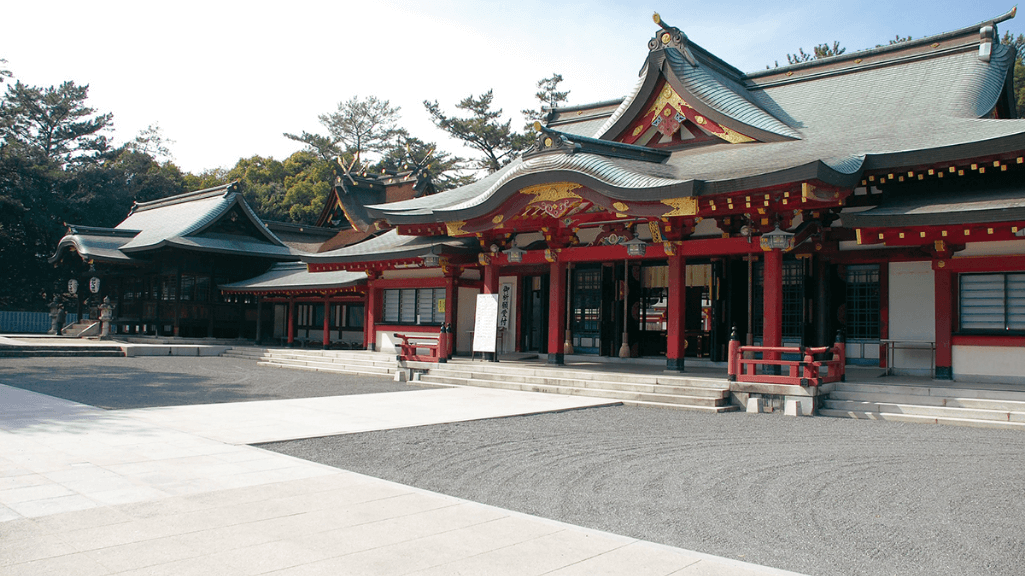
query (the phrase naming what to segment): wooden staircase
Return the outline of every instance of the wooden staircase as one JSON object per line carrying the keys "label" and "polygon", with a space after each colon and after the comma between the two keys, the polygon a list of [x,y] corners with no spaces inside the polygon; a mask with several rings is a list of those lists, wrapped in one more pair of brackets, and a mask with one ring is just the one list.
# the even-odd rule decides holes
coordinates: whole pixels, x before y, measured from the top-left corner
{"label": "wooden staircase", "polygon": [[862,419],[897,421],[1025,430],[1025,391],[986,389],[946,386],[910,385],[887,385],[856,383],[838,383],[818,411],[818,415]]}

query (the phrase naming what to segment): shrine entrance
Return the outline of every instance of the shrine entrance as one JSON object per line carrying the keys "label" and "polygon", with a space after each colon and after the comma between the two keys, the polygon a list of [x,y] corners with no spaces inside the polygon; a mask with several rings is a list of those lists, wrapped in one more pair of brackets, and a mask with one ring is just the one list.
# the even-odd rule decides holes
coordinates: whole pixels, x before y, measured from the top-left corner
{"label": "shrine entrance", "polygon": [[547,353],[548,327],[548,276],[523,276],[522,281],[522,336],[521,351],[526,352]]}

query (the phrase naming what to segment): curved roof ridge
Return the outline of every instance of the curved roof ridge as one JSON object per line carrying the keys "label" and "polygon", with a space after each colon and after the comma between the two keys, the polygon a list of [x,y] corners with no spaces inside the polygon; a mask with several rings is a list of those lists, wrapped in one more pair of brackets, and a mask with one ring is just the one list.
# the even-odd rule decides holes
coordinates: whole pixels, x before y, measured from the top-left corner
{"label": "curved roof ridge", "polygon": [[818,58],[808,61],[750,72],[745,74],[745,79],[754,79],[807,69],[853,59],[857,59],[927,45],[970,34],[977,34],[982,27],[998,24],[1015,17],[1017,6],[1000,16],[952,31],[941,33],[903,42],[859,50],[852,52],[824,58]]}
{"label": "curved roof ridge", "polygon": [[237,192],[239,183],[237,180],[229,183],[209,188],[184,193],[168,197],[145,202],[135,202],[129,214],[133,213],[172,205],[220,195],[227,195],[233,192]]}
{"label": "curved roof ridge", "polygon": [[791,139],[801,139],[800,133],[753,102],[746,87],[721,76],[709,67],[688,65],[683,54],[673,47],[667,47],[664,51],[667,62],[674,75],[686,89],[708,107],[745,126],[750,126]]}

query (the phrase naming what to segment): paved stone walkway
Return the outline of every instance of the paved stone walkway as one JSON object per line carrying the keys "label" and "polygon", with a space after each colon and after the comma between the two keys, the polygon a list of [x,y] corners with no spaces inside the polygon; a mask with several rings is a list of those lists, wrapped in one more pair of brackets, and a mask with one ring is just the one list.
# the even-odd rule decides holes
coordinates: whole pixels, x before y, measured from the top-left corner
{"label": "paved stone walkway", "polygon": [[[480,389],[422,390],[401,393],[333,398],[316,408],[294,400],[172,408],[108,411],[0,384],[0,575],[150,575],[485,574],[599,574],[764,575],[789,573],[578,527],[397,484],[243,445],[252,439],[285,439],[301,434],[325,433],[328,422],[353,418],[352,429],[367,430],[376,418],[378,429],[457,419],[484,418],[601,405],[601,400]],[[277,428],[236,424],[271,417]],[[347,425],[334,426],[331,433],[343,432]],[[367,402],[391,395],[391,401]]]}

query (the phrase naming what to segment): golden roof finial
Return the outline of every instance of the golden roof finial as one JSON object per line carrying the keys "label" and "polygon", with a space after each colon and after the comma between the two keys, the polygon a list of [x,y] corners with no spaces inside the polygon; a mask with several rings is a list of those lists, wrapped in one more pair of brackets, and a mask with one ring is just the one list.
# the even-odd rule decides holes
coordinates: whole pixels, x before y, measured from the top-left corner
{"label": "golden roof finial", "polygon": [[533,124],[533,129],[537,132],[541,132],[542,130],[542,125],[539,121],[535,120]]}
{"label": "golden roof finial", "polygon": [[653,19],[654,23],[661,26],[662,23],[661,20],[659,13],[655,12],[653,14]]}

